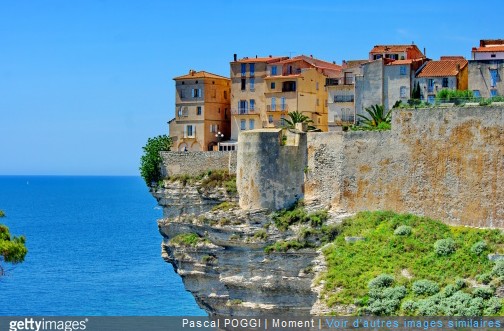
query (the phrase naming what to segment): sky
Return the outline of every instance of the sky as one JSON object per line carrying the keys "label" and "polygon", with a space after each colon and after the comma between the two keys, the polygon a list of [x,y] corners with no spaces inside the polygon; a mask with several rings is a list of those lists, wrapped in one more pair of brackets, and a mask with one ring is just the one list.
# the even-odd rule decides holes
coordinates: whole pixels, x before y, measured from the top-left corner
{"label": "sky", "polygon": [[374,44],[417,44],[432,60],[444,55],[462,55],[469,59],[472,46],[478,46],[480,39],[504,38],[504,27],[501,23],[504,4],[501,0],[489,0],[477,5],[472,1],[300,1],[197,1],[134,1],[84,0],[62,1],[0,0],[0,175],[137,175],[142,148],[149,137],[168,133],[167,121],[174,117],[174,77],[185,74],[191,69],[229,76],[229,63],[237,52],[238,57],[275,55],[292,56],[304,54],[341,64],[342,60],[365,59]]}

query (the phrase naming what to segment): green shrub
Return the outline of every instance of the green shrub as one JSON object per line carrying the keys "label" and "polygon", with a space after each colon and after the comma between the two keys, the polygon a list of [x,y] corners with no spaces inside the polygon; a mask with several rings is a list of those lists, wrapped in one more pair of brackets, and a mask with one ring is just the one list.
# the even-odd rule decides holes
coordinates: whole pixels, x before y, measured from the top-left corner
{"label": "green shrub", "polygon": [[160,135],[153,138],[149,138],[146,144],[143,148],[143,154],[140,161],[140,173],[142,177],[148,186],[152,186],[152,183],[157,183],[161,178],[161,164],[162,162],[160,154],[161,151],[169,151],[172,145],[172,141],[171,137],[164,135]]}
{"label": "green shrub", "polygon": [[407,314],[412,315],[415,311],[417,308],[417,303],[411,300],[407,300],[406,302],[405,300],[401,306],[401,309]]}
{"label": "green shrub", "polygon": [[394,277],[390,275],[386,274],[382,274],[373,279],[368,283],[368,287],[371,289],[376,288],[383,288],[388,287],[392,285],[394,281]]}
{"label": "green shrub", "polygon": [[504,277],[504,260],[497,260],[495,264],[495,265],[492,270],[492,274],[498,277]]}
{"label": "green shrub", "polygon": [[484,252],[487,248],[487,245],[485,241],[479,241],[477,242],[471,246],[471,250],[474,254],[479,255]]}
{"label": "green shrub", "polygon": [[491,297],[488,301],[485,302],[484,313],[485,316],[493,315],[497,313],[501,310],[502,306],[502,305],[499,299],[495,297]]}
{"label": "green shrub", "polygon": [[460,278],[456,278],[454,284],[456,289],[459,290],[463,288],[467,285],[464,279]]}
{"label": "green shrub", "polygon": [[484,284],[488,284],[492,281],[492,277],[491,273],[483,273],[485,274],[478,275],[476,276],[476,280]]}
{"label": "green shrub", "polygon": [[172,238],[170,241],[173,244],[184,246],[196,246],[199,242],[203,241],[203,239],[199,237],[196,233],[182,233]]}
{"label": "green shrub", "polygon": [[252,237],[256,239],[267,240],[268,236],[267,232],[263,229],[261,229],[257,231],[253,234],[255,235]]}
{"label": "green shrub", "polygon": [[[378,286],[370,286],[369,296],[369,300],[367,302],[367,307],[365,307],[364,311],[371,314],[376,315],[391,315],[395,313],[399,306],[401,301],[406,295],[406,288],[403,286],[399,286],[391,288],[377,285]],[[379,277],[381,278],[376,282],[381,285],[389,284],[388,283],[390,279],[388,275],[380,275],[375,280]],[[386,276],[384,277],[380,277],[381,276]]]}
{"label": "green shrub", "polygon": [[437,255],[442,256],[446,256],[450,255],[454,253],[456,249],[456,245],[454,240],[450,238],[446,238],[448,239],[441,239],[435,242],[434,247],[434,249]]}
{"label": "green shrub", "polygon": [[318,227],[322,225],[328,218],[328,212],[325,210],[320,210],[309,214],[305,211],[302,200],[297,202],[289,209],[285,209],[275,212],[272,216],[273,221],[279,230],[284,231],[288,229],[290,225],[304,223],[310,223],[312,227]]}
{"label": "green shrub", "polygon": [[480,288],[476,288],[473,290],[473,294],[475,297],[479,297],[484,299],[488,299],[492,297],[494,295],[495,291],[495,290],[489,287],[478,287]]}
{"label": "green shrub", "polygon": [[415,294],[420,295],[432,295],[438,293],[440,289],[439,290],[439,285],[435,282],[428,280],[419,280],[414,282],[412,286],[412,290]]}
{"label": "green shrub", "polygon": [[405,225],[401,225],[394,231],[394,235],[405,236],[407,236],[411,234],[412,230],[413,229],[409,226]]}

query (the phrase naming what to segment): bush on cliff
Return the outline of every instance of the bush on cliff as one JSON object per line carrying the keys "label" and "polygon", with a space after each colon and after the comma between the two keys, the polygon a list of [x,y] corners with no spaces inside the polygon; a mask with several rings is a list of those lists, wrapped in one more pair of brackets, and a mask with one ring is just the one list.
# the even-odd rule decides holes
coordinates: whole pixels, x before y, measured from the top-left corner
{"label": "bush on cliff", "polygon": [[157,183],[161,178],[161,171],[160,167],[162,162],[160,154],[161,151],[170,151],[172,144],[171,137],[164,135],[160,135],[153,138],[149,138],[146,145],[143,148],[143,154],[141,158],[140,172],[147,185],[150,187],[153,182]]}
{"label": "bush on cliff", "polygon": [[[445,315],[456,310],[467,314],[477,312],[481,314],[499,311],[501,302],[493,297],[488,298],[488,293],[480,291],[473,292],[464,286],[465,282],[461,278],[476,281],[480,279],[479,275],[490,274],[493,282],[504,273],[504,260],[502,265],[488,260],[486,254],[474,254],[472,247],[484,239],[488,252],[498,252],[504,243],[504,235],[497,230],[466,228],[468,227],[453,227],[431,219],[407,214],[398,214],[386,211],[362,212],[351,218],[345,220],[340,226],[340,233],[332,243],[323,249],[326,258],[328,271],[324,277],[326,293],[329,305],[359,303],[364,312],[386,314],[392,309],[397,309],[393,314],[438,314]],[[405,286],[407,295],[401,300],[402,306],[385,298],[379,298],[377,293],[371,293],[375,298],[371,306],[368,284],[374,279],[381,280],[384,276],[376,278],[383,273],[395,277],[394,286]],[[457,249],[448,255],[438,255],[433,248],[435,241],[451,237]],[[411,227],[411,234],[407,236],[393,234],[401,226]],[[347,243],[344,237],[364,237],[368,240]],[[467,309],[467,302],[480,303],[477,309]],[[457,292],[469,293],[465,296]]]}
{"label": "bush on cliff", "polygon": [[[25,257],[27,253],[27,249],[25,245],[25,236],[17,237],[11,236],[9,229],[7,226],[0,224],[0,261],[7,263],[15,264],[23,262]],[[0,263],[0,276],[3,276],[5,273],[5,267]]]}

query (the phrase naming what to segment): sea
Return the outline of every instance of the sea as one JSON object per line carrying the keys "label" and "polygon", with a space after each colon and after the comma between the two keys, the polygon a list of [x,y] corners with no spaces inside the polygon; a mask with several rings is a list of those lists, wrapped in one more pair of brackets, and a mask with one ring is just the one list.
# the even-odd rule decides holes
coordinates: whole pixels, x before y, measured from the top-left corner
{"label": "sea", "polygon": [[191,294],[185,290],[181,278],[174,272],[173,267],[161,258],[161,236],[158,231],[156,220],[162,217],[162,211],[140,177],[37,176],[0,176],[0,208],[6,215],[0,222],[7,225],[14,236],[25,235],[28,253],[24,262],[14,266],[3,264],[9,268],[7,275],[0,278],[0,316],[206,316],[205,312],[199,308]]}

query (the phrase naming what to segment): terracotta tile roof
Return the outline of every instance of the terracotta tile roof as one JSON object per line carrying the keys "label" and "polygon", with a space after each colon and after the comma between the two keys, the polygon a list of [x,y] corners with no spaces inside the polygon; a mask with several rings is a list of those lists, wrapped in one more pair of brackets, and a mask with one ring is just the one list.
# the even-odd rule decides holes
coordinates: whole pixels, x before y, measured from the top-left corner
{"label": "terracotta tile roof", "polygon": [[474,52],[504,52],[504,45],[499,45],[497,46],[489,46],[474,48],[471,50]]}
{"label": "terracotta tile roof", "polygon": [[304,61],[310,64],[315,67],[324,69],[341,70],[342,68],[341,66],[333,63],[317,59],[310,56],[301,55],[295,57],[278,62],[278,64],[285,64],[294,62],[299,61]]}
{"label": "terracotta tile roof", "polygon": [[396,60],[392,62],[386,64],[389,65],[410,65],[416,62],[420,62],[426,60],[424,59],[410,59],[406,60]]}
{"label": "terracotta tile roof", "polygon": [[459,65],[461,69],[465,67],[468,63],[468,61],[464,59],[460,59],[456,60],[449,60],[431,61],[427,62],[420,72],[416,77],[439,77],[456,76],[458,73],[457,66]]}
{"label": "terracotta tile roof", "polygon": [[288,57],[282,56],[278,56],[272,57],[274,56],[268,56],[270,57],[265,57],[245,58],[239,59],[235,62],[242,63],[252,63],[263,62],[267,63],[274,62],[282,61],[283,60],[288,59]]}
{"label": "terracotta tile roof", "polygon": [[343,69],[344,67],[346,69],[360,66],[361,64],[369,62],[369,60],[365,59],[367,60],[351,60],[345,61],[346,65],[347,66],[343,65]]}
{"label": "terracotta tile roof", "polygon": [[200,78],[205,78],[224,79],[229,80],[229,78],[227,77],[222,76],[214,74],[204,71],[199,71],[197,72],[193,70],[190,70],[189,74],[172,78],[175,80],[189,79]]}
{"label": "terracotta tile roof", "polygon": [[371,53],[375,53],[394,52],[405,52],[410,49],[412,48],[416,48],[416,45],[375,45],[373,49],[369,52]]}
{"label": "terracotta tile roof", "polygon": [[442,56],[441,55],[440,60],[465,60],[465,57],[463,56]]}

